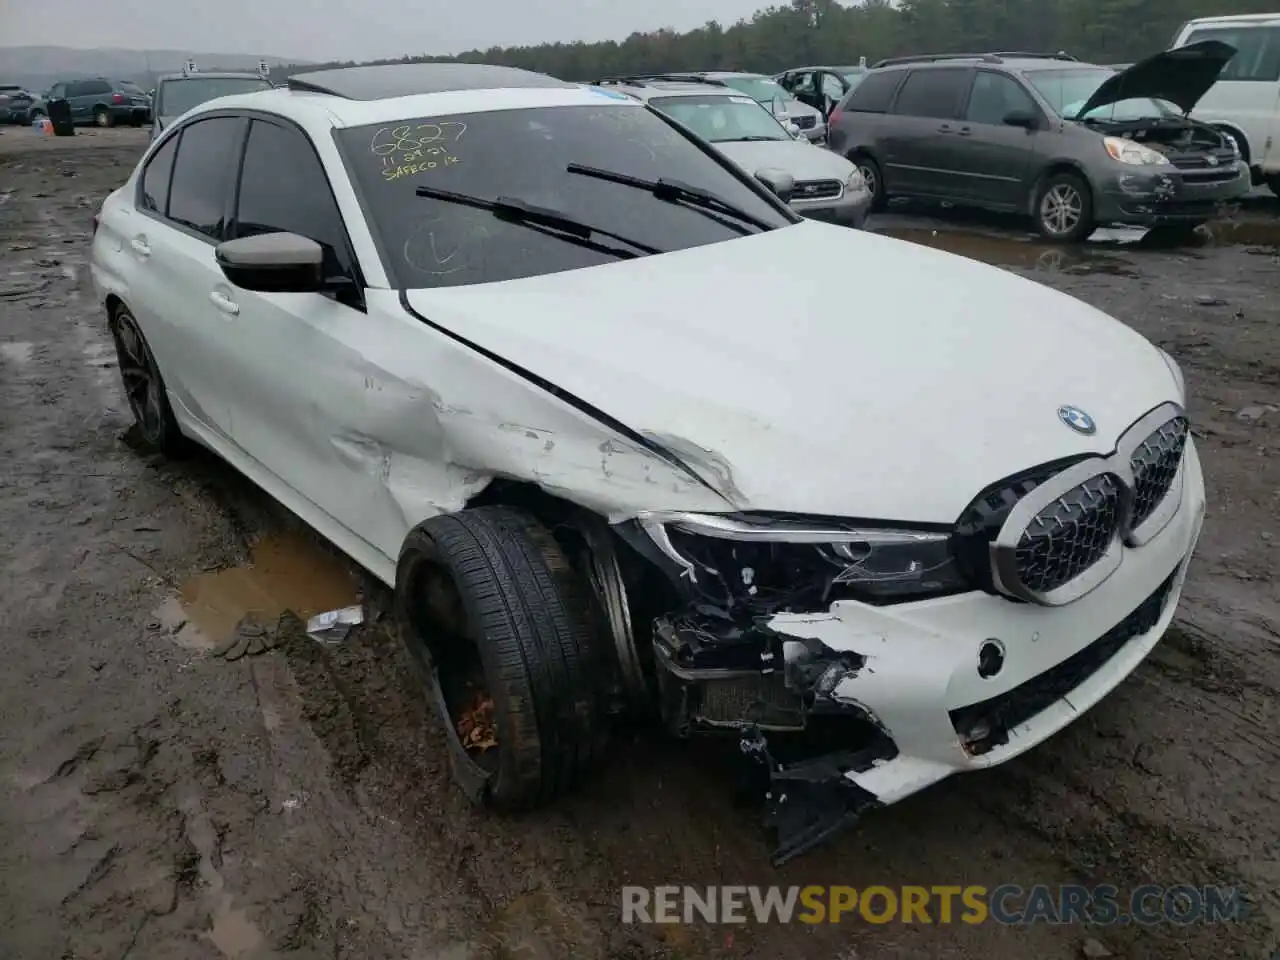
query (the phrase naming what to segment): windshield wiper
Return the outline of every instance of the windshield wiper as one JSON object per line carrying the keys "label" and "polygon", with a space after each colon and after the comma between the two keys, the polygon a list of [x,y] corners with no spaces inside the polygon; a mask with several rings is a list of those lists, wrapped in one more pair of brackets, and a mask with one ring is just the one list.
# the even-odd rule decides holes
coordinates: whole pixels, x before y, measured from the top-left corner
{"label": "windshield wiper", "polygon": [[762,230],[773,230],[773,225],[708,191],[671,179],[648,180],[576,163],[569,163],[566,168],[567,172],[649,191],[657,198],[665,202],[684,203],[701,209],[731,216]]}
{"label": "windshield wiper", "polygon": [[416,188],[416,195],[488,211],[502,221],[539,228],[548,228],[547,235],[554,236],[624,258],[634,258],[636,253],[590,241],[593,234],[623,243],[646,254],[655,255],[665,251],[622,235],[585,223],[553,209],[533,205],[517,198],[499,197],[491,200],[428,186],[421,185]]}
{"label": "windshield wiper", "polygon": [[764,135],[745,135],[743,136],[718,139],[712,142],[773,142],[784,141],[790,138]]}

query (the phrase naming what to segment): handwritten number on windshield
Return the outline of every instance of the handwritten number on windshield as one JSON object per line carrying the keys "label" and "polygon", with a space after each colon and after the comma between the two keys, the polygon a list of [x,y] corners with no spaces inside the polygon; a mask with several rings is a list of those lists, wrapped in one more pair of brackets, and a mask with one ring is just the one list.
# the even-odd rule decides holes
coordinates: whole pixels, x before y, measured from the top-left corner
{"label": "handwritten number on windshield", "polygon": [[370,149],[373,154],[380,157],[387,157],[395,154],[414,151],[437,144],[456,143],[461,140],[467,129],[467,125],[460,121],[440,121],[440,122],[382,128],[377,131],[371,140]]}

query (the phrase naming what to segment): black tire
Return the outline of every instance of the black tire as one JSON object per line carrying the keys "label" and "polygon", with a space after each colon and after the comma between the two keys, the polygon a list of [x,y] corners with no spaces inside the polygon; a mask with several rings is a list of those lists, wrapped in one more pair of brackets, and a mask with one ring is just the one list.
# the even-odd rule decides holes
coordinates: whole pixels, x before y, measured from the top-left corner
{"label": "black tire", "polygon": [[1092,191],[1086,181],[1076,173],[1060,172],[1043,178],[1036,191],[1032,212],[1037,232],[1047,240],[1063,243],[1075,243],[1083,240],[1094,231]]}
{"label": "black tire", "polygon": [[107,108],[100,106],[94,109],[93,116],[95,125],[102,128],[106,128],[114,126],[115,118]]}
{"label": "black tire", "polygon": [[146,450],[176,457],[186,452],[186,443],[167,398],[167,390],[153,355],[135,319],[124,304],[119,304],[112,312],[108,323],[117,352],[117,361],[128,402],[135,421],[135,430],[140,446]]}
{"label": "black tire", "polygon": [[1268,188],[1278,197],[1280,197],[1280,174],[1272,174],[1267,176],[1266,181]]}
{"label": "black tire", "polygon": [[848,157],[860,171],[872,195],[872,200],[870,208],[872,212],[880,212],[885,208],[888,198],[884,188],[884,183],[881,169],[874,159],[864,154],[855,154]]}
{"label": "black tire", "polygon": [[[447,728],[456,778],[473,799],[507,811],[543,805],[575,784],[603,746],[610,679],[607,651],[584,584],[549,531],[529,514],[504,506],[485,506],[433,518],[416,527],[404,541],[397,568],[396,599],[402,637],[424,674]],[[477,659],[484,687],[492,703],[497,746],[475,758],[467,753],[457,732],[458,679],[468,660]],[[441,602],[443,577],[456,592],[456,600]],[[455,603],[463,616],[450,623],[447,608]]]}

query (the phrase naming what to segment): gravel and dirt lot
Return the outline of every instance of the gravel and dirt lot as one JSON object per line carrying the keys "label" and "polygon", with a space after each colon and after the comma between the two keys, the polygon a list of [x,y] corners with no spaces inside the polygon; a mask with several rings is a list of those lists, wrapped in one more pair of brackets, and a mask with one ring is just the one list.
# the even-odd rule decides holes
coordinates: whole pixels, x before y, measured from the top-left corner
{"label": "gravel and dirt lot", "polygon": [[[865,820],[834,844],[774,871],[753,811],[737,805],[715,754],[645,736],[621,737],[591,784],[553,809],[506,820],[475,811],[450,781],[444,744],[385,616],[324,647],[286,621],[274,650],[230,661],[210,654],[247,612],[272,623],[286,609],[302,617],[364,598],[372,611],[386,610],[387,594],[229,469],[207,454],[171,463],[135,453],[102,308],[94,302],[86,266],[91,217],[103,197],[126,178],[146,140],[139,130],[85,131],[69,142],[6,129],[0,139],[0,922],[0,956],[6,960],[592,958],[1074,958],[1270,958],[1280,945],[1280,589],[1273,573],[1280,558],[1280,202],[1259,195],[1197,237],[1172,245],[1117,231],[1077,250],[1052,250],[1027,241],[1022,225],[944,210],[900,208],[872,226],[1002,265],[1097,305],[1163,345],[1183,364],[1209,490],[1209,516],[1176,623],[1147,663],[1100,705],[1050,742],[997,770],[954,779]],[[1248,919],[1218,926],[943,925],[629,926],[619,920],[622,884],[1049,885],[1072,883],[1242,885],[1250,894]]]}

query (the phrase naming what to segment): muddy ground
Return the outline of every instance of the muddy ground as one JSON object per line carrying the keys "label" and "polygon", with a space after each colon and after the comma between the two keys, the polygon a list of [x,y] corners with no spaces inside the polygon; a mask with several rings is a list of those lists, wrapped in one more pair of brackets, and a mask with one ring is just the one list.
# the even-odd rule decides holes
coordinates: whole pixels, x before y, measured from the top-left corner
{"label": "muddy ground", "polygon": [[[1260,196],[1192,242],[1170,247],[1115,233],[1077,250],[1050,250],[1027,241],[1020,224],[942,210],[900,208],[874,226],[1003,265],[1100,306],[1171,350],[1186,370],[1210,498],[1209,516],[1176,624],[1148,662],[1098,707],[1046,745],[992,772],[956,778],[864,821],[834,845],[773,871],[753,812],[734,805],[722,774],[701,750],[639,736],[624,738],[592,784],[554,809],[510,820],[477,813],[450,783],[442,739],[385,620],[365,626],[334,648],[290,634],[276,651],[228,662],[209,653],[247,610],[270,618],[288,607],[303,616],[350,602],[362,591],[376,611],[386,595],[212,456],[172,464],[134,453],[101,308],[94,302],[85,264],[91,213],[132,168],[146,136],[136,131],[91,131],[68,144],[6,129],[0,137],[0,855],[0,957],[12,960],[182,958],[560,958],[564,957],[957,958],[1077,958],[1090,937],[1119,958],[1272,957],[1280,927],[1280,594],[1274,574],[1280,543],[1280,203]],[[910,925],[639,927],[620,923],[621,884],[1057,884],[1241,884],[1251,892],[1251,918],[1236,925],[1135,927]]]}

